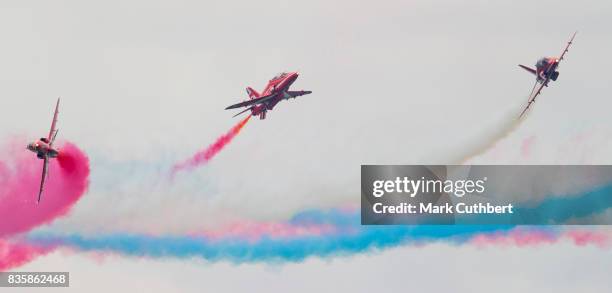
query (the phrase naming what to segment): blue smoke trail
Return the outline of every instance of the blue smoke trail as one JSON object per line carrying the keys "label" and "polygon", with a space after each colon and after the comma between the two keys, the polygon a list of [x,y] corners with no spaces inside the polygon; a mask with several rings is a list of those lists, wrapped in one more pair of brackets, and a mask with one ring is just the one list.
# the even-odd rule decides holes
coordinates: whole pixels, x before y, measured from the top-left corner
{"label": "blue smoke trail", "polygon": [[[274,261],[300,261],[310,256],[326,257],[326,256],[358,253],[374,249],[383,249],[406,243],[412,243],[416,244],[426,241],[433,241],[444,240],[448,242],[460,244],[468,240],[477,233],[485,233],[508,229],[512,227],[486,226],[385,226],[360,227],[356,225],[357,230],[353,233],[345,233],[320,236],[308,236],[291,239],[281,239],[265,238],[252,242],[237,238],[218,240],[210,240],[200,237],[174,236],[155,236],[120,234],[91,238],[87,238],[77,235],[72,235],[63,237],[43,236],[36,236],[31,238],[35,243],[53,245],[60,243],[86,251],[118,252],[124,255],[155,258],[166,257],[184,258],[198,257],[211,261],[227,260],[238,263],[245,262]],[[359,218],[354,214],[350,216],[358,223]]]}
{"label": "blue smoke trail", "polygon": [[[479,235],[502,234],[512,231],[515,227],[511,225],[442,225],[434,226],[426,225],[404,226],[360,226],[360,214],[356,211],[349,212],[333,209],[331,210],[311,210],[300,213],[291,218],[288,222],[295,225],[326,224],[336,227],[337,232],[332,234],[286,238],[265,237],[252,241],[237,237],[214,239],[198,236],[156,236],[132,234],[115,234],[92,237],[77,235],[59,236],[45,233],[31,234],[27,240],[38,245],[63,246],[75,248],[82,251],[114,252],[129,256],[161,258],[166,257],[185,258],[198,257],[211,261],[228,260],[236,263],[270,261],[300,261],[310,256],[322,257],[351,254],[393,247],[405,244],[416,244],[442,241],[446,243],[460,245]],[[531,208],[519,208],[520,213],[525,216],[538,216],[539,220],[559,222],[604,211],[612,206],[612,184],[577,196],[548,198]],[[560,229],[549,227],[526,227],[525,229],[532,230],[554,237],[560,233]]]}
{"label": "blue smoke trail", "polygon": [[606,185],[578,195],[562,196],[552,196],[540,202],[527,202],[515,207],[513,214],[503,215],[489,214],[467,215],[461,215],[456,217],[458,223],[465,224],[473,224],[484,223],[508,225],[515,223],[526,223],[535,225],[556,224],[563,224],[570,220],[583,218],[595,214],[601,213],[612,207],[612,185]]}
{"label": "blue smoke trail", "polygon": [[586,217],[594,214],[601,213],[612,207],[612,185],[607,185],[579,195],[569,196],[558,196],[546,199],[533,208],[520,208],[516,211],[520,216],[531,222],[548,223],[562,223],[568,220],[573,219]]}

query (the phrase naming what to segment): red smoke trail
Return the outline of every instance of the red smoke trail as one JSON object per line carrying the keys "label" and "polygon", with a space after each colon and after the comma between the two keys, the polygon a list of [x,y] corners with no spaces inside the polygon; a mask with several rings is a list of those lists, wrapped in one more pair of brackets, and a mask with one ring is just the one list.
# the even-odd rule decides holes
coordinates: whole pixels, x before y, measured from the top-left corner
{"label": "red smoke trail", "polygon": [[22,265],[32,260],[37,257],[49,253],[54,249],[51,247],[41,247],[29,244],[17,243],[13,243],[5,241],[0,238],[0,272],[8,270]]}
{"label": "red smoke trail", "polygon": [[85,154],[73,144],[65,143],[60,149],[60,155],[55,159],[50,159],[49,170],[49,177],[46,182],[45,189],[40,203],[37,203],[38,190],[40,185],[42,170],[42,160],[37,159],[34,153],[28,152],[25,148],[14,146],[0,150],[0,154],[4,157],[0,163],[0,238],[6,238],[14,234],[26,232],[40,225],[49,223],[59,216],[65,215],[84,193],[88,187],[89,167],[89,161]]}
{"label": "red smoke trail", "polygon": [[241,121],[231,129],[225,134],[218,138],[215,142],[204,149],[199,151],[191,158],[183,162],[176,164],[172,169],[171,175],[173,176],[179,171],[192,169],[201,165],[205,164],[221,151],[241,130],[246,124],[249,120],[251,116],[250,115]]}

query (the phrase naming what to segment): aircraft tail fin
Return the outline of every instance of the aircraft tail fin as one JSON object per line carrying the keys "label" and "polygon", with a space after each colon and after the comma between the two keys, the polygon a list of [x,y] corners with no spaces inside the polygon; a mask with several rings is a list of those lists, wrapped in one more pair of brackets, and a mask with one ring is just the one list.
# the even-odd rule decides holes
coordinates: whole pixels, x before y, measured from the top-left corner
{"label": "aircraft tail fin", "polygon": [[248,96],[249,94],[250,99],[255,99],[260,97],[260,95],[257,91],[250,87],[247,87],[246,89]]}
{"label": "aircraft tail fin", "polygon": [[520,67],[529,72],[533,74],[534,75],[536,75],[536,70],[533,69],[527,66],[519,64],[519,68]]}

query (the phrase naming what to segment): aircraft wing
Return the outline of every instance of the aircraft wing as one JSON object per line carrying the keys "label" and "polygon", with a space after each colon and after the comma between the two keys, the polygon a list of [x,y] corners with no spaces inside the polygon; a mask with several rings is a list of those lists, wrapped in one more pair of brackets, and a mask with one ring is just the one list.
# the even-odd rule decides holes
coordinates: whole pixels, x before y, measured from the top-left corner
{"label": "aircraft wing", "polygon": [[558,59],[560,63],[560,61],[563,60],[565,54],[567,53],[570,46],[573,42],[573,40],[577,32],[575,32],[572,36],[570,40],[568,42],[564,50]]}
{"label": "aircraft wing", "polygon": [[52,147],[56,138],[57,135],[59,131],[59,129],[55,130],[54,134],[49,144],[50,147]]}
{"label": "aircraft wing", "polygon": [[259,98],[246,101],[236,104],[227,107],[225,110],[232,109],[249,106],[263,103],[276,97],[276,93],[270,95],[261,97]]}
{"label": "aircraft wing", "polygon": [[536,86],[532,91],[528,101],[527,105],[521,113],[519,117],[520,118],[522,117],[532,104],[541,92],[544,87],[546,86],[550,79],[551,78],[546,78],[543,82],[538,85],[536,81]]}
{"label": "aircraft wing", "polygon": [[50,131],[47,138],[50,142],[53,137],[54,137],[56,130],[56,125],[58,118],[60,98],[58,98],[57,101],[54,114],[53,120],[52,122]]}
{"label": "aircraft wing", "polygon": [[40,186],[38,198],[38,203],[40,202],[42,194],[43,193],[45,180],[47,176],[49,159],[47,158],[49,157],[45,156],[43,164],[43,168]]}

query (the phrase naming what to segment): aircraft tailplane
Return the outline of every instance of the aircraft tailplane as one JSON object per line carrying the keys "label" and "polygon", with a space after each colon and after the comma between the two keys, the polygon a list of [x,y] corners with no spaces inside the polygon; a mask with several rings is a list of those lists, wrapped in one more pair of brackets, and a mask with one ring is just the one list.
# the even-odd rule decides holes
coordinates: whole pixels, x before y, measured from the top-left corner
{"label": "aircraft tailplane", "polygon": [[534,75],[536,75],[536,70],[533,69],[527,66],[519,64],[519,68],[520,67],[529,72],[533,74]]}
{"label": "aircraft tailplane", "polygon": [[248,96],[249,94],[250,99],[255,99],[260,97],[260,95],[257,91],[250,87],[247,87],[246,89]]}

